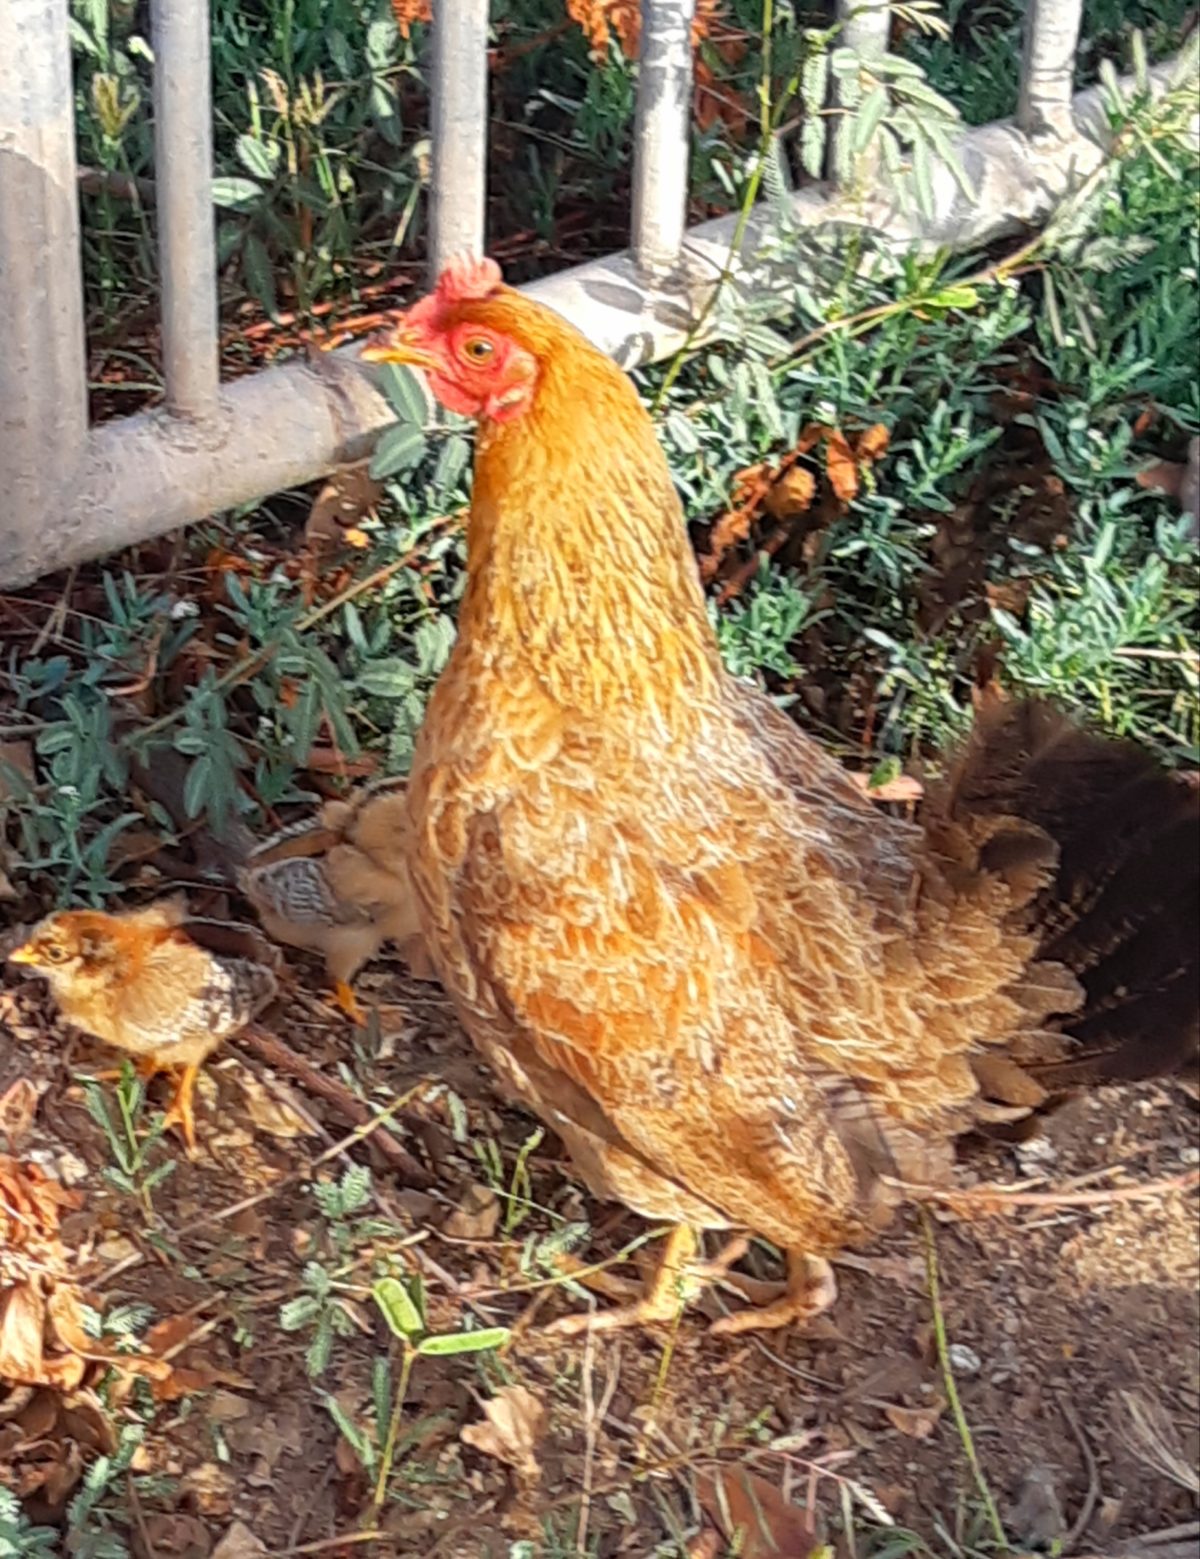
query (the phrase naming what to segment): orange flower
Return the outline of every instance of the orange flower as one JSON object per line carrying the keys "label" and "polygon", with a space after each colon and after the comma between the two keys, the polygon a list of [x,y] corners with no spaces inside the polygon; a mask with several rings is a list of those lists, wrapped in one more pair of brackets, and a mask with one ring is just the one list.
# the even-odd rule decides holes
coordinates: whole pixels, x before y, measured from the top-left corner
{"label": "orange flower", "polygon": [[391,6],[399,33],[405,40],[409,37],[412,26],[417,23],[429,23],[432,19],[432,9],[431,0],[391,0]]}

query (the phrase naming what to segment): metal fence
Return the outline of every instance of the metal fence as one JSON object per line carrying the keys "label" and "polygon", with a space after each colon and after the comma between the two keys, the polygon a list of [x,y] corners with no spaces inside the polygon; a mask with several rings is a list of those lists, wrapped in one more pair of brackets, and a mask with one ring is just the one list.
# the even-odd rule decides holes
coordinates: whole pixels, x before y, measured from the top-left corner
{"label": "metal fence", "polygon": [[[165,404],[159,409],[89,427],[68,0],[0,0],[0,311],[6,338],[0,359],[0,585],[11,586],[307,481],[366,453],[391,414],[353,348],[330,354],[319,366],[295,361],[222,385],[219,373],[208,0],[151,0],[158,235]],[[694,0],[643,0],[643,41],[638,86],[630,250],[535,282],[525,290],[553,305],[627,366],[674,351],[730,258],[731,217],[685,231],[691,82],[690,29]],[[917,240],[965,248],[1043,219],[1070,184],[1103,156],[1106,123],[1097,92],[1070,94],[1083,0],[1030,0],[1018,117],[962,133],[955,149],[979,197],[969,202],[946,169],[935,170],[933,208],[921,217],[894,193],[851,197],[831,186],[800,190],[791,199],[796,223],[864,222],[901,245]],[[431,267],[455,252],[484,248],[488,0],[435,0],[431,40]],[[841,0],[845,41],[864,56],[886,45],[889,12],[881,0]],[[758,288],[799,260],[763,259],[759,223],[751,220],[735,266],[738,286]]]}

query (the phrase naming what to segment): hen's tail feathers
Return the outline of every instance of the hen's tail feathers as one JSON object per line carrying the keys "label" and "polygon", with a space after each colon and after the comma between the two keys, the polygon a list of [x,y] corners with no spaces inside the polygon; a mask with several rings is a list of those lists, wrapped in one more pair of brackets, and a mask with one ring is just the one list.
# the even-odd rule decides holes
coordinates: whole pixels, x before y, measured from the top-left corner
{"label": "hen's tail feathers", "polygon": [[1026,1066],[1050,1092],[1093,1083],[1142,1080],[1195,1065],[1200,1043],[1200,790],[1191,778],[1170,774],[1139,748],[1086,730],[1044,703],[996,703],[984,709],[949,785],[948,810],[958,819],[1010,818],[1048,836],[1057,850],[1057,866],[1048,870],[1022,832],[998,833],[982,853],[1005,852],[1016,858],[1024,848],[1042,875],[1027,910],[1038,938],[1038,960],[1066,966],[1083,985],[1084,1002],[1057,1025],[1070,1040],[1064,1056]]}

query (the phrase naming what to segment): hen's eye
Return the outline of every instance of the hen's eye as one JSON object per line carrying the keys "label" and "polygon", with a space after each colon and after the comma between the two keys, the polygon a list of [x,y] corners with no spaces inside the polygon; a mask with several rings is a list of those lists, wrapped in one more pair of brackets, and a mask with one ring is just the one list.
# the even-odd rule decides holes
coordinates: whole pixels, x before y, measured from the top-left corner
{"label": "hen's eye", "polygon": [[494,351],[493,344],[485,338],[471,338],[464,344],[464,351],[467,357],[476,363],[480,363],[490,358]]}

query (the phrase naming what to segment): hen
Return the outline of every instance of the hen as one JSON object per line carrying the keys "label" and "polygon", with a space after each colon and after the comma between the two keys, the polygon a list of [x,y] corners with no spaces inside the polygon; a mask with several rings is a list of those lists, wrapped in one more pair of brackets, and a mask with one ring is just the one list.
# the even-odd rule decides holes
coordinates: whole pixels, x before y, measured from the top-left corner
{"label": "hen", "polygon": [[700,1229],[751,1229],[789,1252],[783,1297],[717,1323],[727,1332],[812,1316],[834,1293],[828,1257],[886,1223],[905,1183],[936,1184],[950,1172],[954,1137],[984,1120],[1024,1113],[1074,1084],[1148,1076],[1197,1052],[1199,796],[1136,751],[1084,732],[1043,707],[1002,704],[989,711],[919,827],[877,813],[830,757],[760,693],[723,670],[668,466],[628,377],[555,313],[503,285],[494,262],[460,262],[363,355],[419,366],[442,405],[480,420],[458,641],[430,701],[408,788],[413,876],[427,947],[468,1031],[509,1089],[559,1133],[592,1191],[676,1226],[657,1276],[639,1301],[596,1318],[611,1326],[673,1316]]}
{"label": "hen", "polygon": [[63,1018],[84,1032],[136,1057],[142,1073],[181,1069],[166,1124],[180,1126],[190,1153],[196,1144],[192,1095],[199,1067],[224,1039],[240,1031],[276,994],[275,972],[259,959],[210,951],[196,939],[205,935],[202,923],[188,923],[183,899],[173,898],[118,915],[84,910],[60,912],[42,921],[23,944],[8,955],[11,962],[29,967],[47,979]]}
{"label": "hen", "polygon": [[393,939],[418,978],[426,972],[417,917],[404,858],[406,819],[405,783],[389,780],[363,788],[349,800],[328,800],[315,819],[292,826],[251,851],[237,873],[238,883],[258,914],[267,933],[281,943],[319,954],[324,958],[340,1007],[358,1022],[362,1015],[350,984],[360,968]]}

